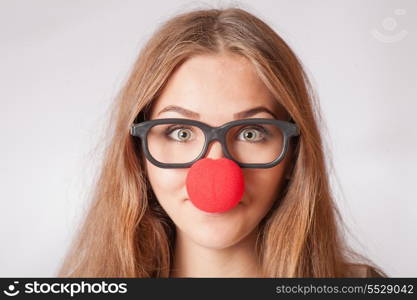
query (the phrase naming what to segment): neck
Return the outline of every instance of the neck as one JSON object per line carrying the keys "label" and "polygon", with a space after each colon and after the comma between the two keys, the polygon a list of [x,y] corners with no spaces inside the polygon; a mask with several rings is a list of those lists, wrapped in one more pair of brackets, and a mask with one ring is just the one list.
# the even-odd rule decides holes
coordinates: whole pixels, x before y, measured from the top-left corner
{"label": "neck", "polygon": [[260,277],[260,268],[257,255],[256,256],[255,246],[257,231],[255,230],[239,242],[229,247],[218,249],[208,248],[198,244],[189,239],[186,235],[177,228],[177,232],[173,266],[170,277],[190,277],[194,278],[201,277]]}

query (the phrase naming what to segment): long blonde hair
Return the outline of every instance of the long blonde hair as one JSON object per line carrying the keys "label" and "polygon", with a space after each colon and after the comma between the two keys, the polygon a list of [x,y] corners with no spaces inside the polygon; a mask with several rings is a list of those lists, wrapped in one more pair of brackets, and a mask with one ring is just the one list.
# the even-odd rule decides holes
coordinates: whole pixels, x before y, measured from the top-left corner
{"label": "long blonde hair", "polygon": [[172,72],[189,57],[201,54],[219,54],[227,52],[245,56],[252,63],[259,77],[299,127],[301,134],[294,142],[293,168],[291,176],[274,205],[258,226],[257,254],[265,277],[352,277],[352,266],[361,265],[377,270],[380,276],[387,276],[369,261],[365,264],[354,261],[362,257],[350,249],[344,240],[341,228],[341,218],[332,198],[324,155],[324,146],[318,127],[320,115],[311,85],[299,60],[284,40],[265,23],[245,10],[238,8],[215,9],[211,8],[182,13],[165,22],[153,35],[140,53],[126,82],[117,96],[111,118],[112,125],[108,133],[109,138],[100,172],[96,180],[91,205],[57,275],[63,277],[169,277],[175,245],[175,225],[159,205],[145,173],[142,151],[136,138],[130,137],[129,130],[132,123],[146,120],[150,107],[160,93]]}

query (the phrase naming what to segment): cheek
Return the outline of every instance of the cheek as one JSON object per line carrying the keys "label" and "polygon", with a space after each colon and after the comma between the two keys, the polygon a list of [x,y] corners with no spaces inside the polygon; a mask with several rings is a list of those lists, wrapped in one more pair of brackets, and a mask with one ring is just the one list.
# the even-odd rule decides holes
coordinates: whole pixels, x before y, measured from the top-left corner
{"label": "cheek", "polygon": [[152,164],[148,161],[146,161],[146,166],[148,177],[154,192],[159,201],[162,206],[168,205],[182,200],[186,197],[185,184],[187,169],[170,169],[160,168]]}
{"label": "cheek", "polygon": [[244,172],[246,188],[246,194],[251,205],[256,205],[263,209],[267,209],[275,200],[284,179],[284,166],[280,164],[270,169],[246,169]]}
{"label": "cheek", "polygon": [[[283,168],[276,168],[279,166],[276,166],[276,167],[268,169],[253,169],[253,171],[248,171],[247,176],[245,176],[245,180],[247,177],[247,181],[250,186],[252,186],[257,189],[261,188],[268,190],[272,189],[280,179],[284,176],[284,172]],[[272,185],[271,184],[271,183],[276,183]]]}

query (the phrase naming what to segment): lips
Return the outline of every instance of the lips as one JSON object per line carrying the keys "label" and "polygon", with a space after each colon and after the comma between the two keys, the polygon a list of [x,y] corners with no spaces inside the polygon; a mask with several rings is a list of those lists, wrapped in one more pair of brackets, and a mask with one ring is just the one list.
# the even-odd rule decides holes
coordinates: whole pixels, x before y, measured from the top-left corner
{"label": "lips", "polygon": [[[246,202],[240,201],[239,201],[237,205],[244,205],[245,203]],[[185,198],[184,201],[190,201],[190,199],[189,198]]]}
{"label": "lips", "polygon": [[238,207],[244,206],[244,202],[240,201],[235,207],[230,210],[222,212],[207,212],[199,209],[193,204],[194,203],[187,198],[183,201],[189,201],[193,207],[197,210],[198,210],[199,214],[205,215],[208,216],[221,216],[225,215],[230,212],[232,212]]}

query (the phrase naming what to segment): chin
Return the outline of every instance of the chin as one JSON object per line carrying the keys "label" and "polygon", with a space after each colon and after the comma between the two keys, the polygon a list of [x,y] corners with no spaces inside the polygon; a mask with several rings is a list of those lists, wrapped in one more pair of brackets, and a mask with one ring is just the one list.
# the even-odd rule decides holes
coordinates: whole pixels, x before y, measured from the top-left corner
{"label": "chin", "polygon": [[206,228],[211,224],[207,224],[204,226],[196,226],[193,230],[192,235],[189,236],[194,242],[203,247],[213,249],[221,249],[226,248],[232,246],[238,242],[243,236],[243,234],[241,234],[234,229],[228,230],[230,231],[224,230],[220,230],[214,226],[211,228]]}
{"label": "chin", "polygon": [[200,246],[208,249],[219,250],[227,248],[232,246],[237,243],[236,242],[235,240],[230,240],[212,239],[201,239],[198,241],[196,241]]}

